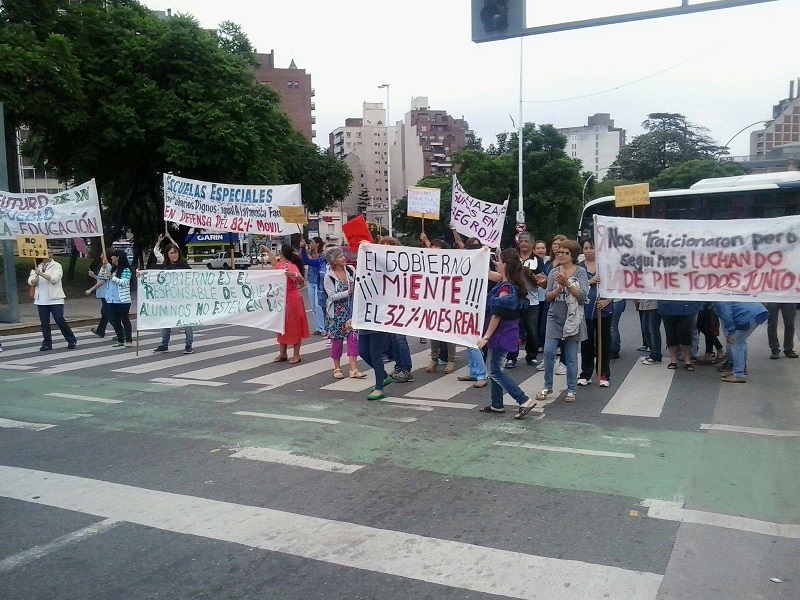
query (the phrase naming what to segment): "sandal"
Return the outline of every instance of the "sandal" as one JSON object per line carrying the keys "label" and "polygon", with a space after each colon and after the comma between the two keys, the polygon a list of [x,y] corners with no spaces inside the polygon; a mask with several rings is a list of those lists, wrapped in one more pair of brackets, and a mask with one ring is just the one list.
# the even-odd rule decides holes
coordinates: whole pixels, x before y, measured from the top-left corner
{"label": "sandal", "polygon": [[363,379],[367,377],[367,374],[360,371],[356,369],[355,371],[350,372],[349,377],[352,378],[359,379]]}
{"label": "sandal", "polygon": [[288,357],[284,355],[285,356],[280,356],[279,354],[279,356],[275,358],[272,362],[275,363],[286,362],[288,359]]}
{"label": "sandal", "polygon": [[295,365],[301,362],[301,357],[297,356],[293,356],[292,358],[288,359],[289,364]]}
{"label": "sandal", "polygon": [[534,399],[528,398],[526,401],[520,404],[518,411],[514,418],[519,419],[524,418],[537,404]]}
{"label": "sandal", "polygon": [[547,396],[552,393],[553,389],[547,389],[545,388],[540,391],[536,396],[536,401],[539,402],[546,400]]}
{"label": "sandal", "polygon": [[[334,379],[343,379],[344,377],[343,373],[341,368],[335,368],[333,371],[333,375]],[[351,376],[352,378],[352,373]]]}
{"label": "sandal", "polygon": [[507,411],[503,408],[504,409],[499,409],[490,405],[488,406],[480,407],[479,412],[484,413],[504,413]]}
{"label": "sandal", "polygon": [[386,398],[386,396],[382,391],[374,390],[367,396],[367,400],[373,401],[374,400],[380,400]]}
{"label": "sandal", "polygon": [[670,362],[667,367],[667,369],[674,370],[677,368],[677,363],[671,362]]}
{"label": "sandal", "polygon": [[693,365],[689,363],[685,363],[683,368],[687,371],[693,372],[696,370],[694,366]]}

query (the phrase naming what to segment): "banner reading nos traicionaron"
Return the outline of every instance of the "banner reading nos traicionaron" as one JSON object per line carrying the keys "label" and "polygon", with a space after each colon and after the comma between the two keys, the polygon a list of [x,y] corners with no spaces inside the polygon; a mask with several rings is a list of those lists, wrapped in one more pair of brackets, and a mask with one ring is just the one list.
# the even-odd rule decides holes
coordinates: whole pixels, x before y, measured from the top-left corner
{"label": "banner reading nos traicionaron", "polygon": [[140,274],[137,302],[137,328],[141,330],[220,324],[232,324],[258,328],[283,333],[286,296],[286,272],[281,270],[234,271],[224,270],[142,270]]}
{"label": "banner reading nos traicionaron", "polygon": [[438,250],[364,243],[359,246],[352,326],[356,329],[377,330],[435,339],[475,348],[483,330],[489,265],[489,250]]}
{"label": "banner reading nos traicionaron", "polygon": [[725,220],[671,220],[607,217],[597,215],[595,225],[598,270],[601,278],[600,292],[604,297],[729,301],[800,302],[800,216],[765,219]]}
{"label": "banner reading nos traicionaron", "polygon": [[217,183],[187,179],[164,173],[164,219],[168,221],[214,232],[229,232],[274,235],[287,235],[299,232],[296,225],[288,225],[281,216],[278,206],[301,206],[301,184],[273,186],[238,185]]}
{"label": "banner reading nos traicionaron", "polygon": [[32,193],[12,193],[0,191],[0,239],[14,239],[19,235],[43,235],[48,238],[70,238],[103,236],[103,229],[98,196],[94,179],[81,185],[56,194]]}

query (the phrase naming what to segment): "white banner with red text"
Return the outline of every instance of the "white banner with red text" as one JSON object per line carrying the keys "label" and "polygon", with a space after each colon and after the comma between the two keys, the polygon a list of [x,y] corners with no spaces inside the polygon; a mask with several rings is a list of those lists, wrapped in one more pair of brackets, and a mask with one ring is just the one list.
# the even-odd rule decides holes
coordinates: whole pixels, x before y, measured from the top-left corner
{"label": "white banner with red text", "polygon": [[137,329],[142,330],[223,324],[240,325],[284,333],[287,278],[284,270],[237,271],[233,270],[144,270],[139,272],[139,287],[137,297]]}
{"label": "white banner with red text", "polygon": [[458,181],[455,175],[453,175],[451,210],[450,222],[452,227],[460,234],[467,237],[476,237],[483,244],[493,248],[499,247],[506,216],[508,204],[508,199],[502,205],[486,202],[469,196]]}
{"label": "white banner with red text", "polygon": [[269,186],[224,184],[187,179],[164,173],[164,220],[212,232],[250,233],[260,235],[287,235],[298,233],[297,225],[287,224],[280,214],[279,206],[301,206],[301,184]]}
{"label": "white banner with red text", "polygon": [[362,243],[358,251],[356,284],[352,320],[353,328],[389,332],[450,342],[469,347],[475,347],[483,332],[490,256],[488,249],[472,250],[444,250]]}
{"label": "white banner with red text", "polygon": [[98,195],[94,178],[88,182],[56,194],[34,193],[13,193],[0,191],[0,239],[14,239],[20,235],[43,235],[47,238],[66,238],[95,237],[104,235]]}
{"label": "white banner with red text", "polygon": [[601,296],[615,298],[679,300],[783,302],[800,302],[800,216],[764,219],[720,220],[671,220],[612,217],[595,215],[595,240]]}

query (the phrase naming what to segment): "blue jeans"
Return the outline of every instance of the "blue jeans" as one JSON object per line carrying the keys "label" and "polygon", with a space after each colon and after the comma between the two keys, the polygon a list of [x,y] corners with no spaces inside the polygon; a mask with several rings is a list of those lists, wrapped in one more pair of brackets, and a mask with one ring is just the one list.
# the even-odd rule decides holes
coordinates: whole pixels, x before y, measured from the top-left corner
{"label": "blue jeans", "polygon": [[733,367],[733,376],[744,379],[746,377],[745,373],[746,367],[748,349],[747,348],[747,339],[759,325],[757,322],[751,322],[747,330],[735,330],[733,337],[733,342],[729,347],[729,351],[731,355]]}
{"label": "blue jeans", "polygon": [[503,397],[504,391],[509,393],[514,400],[520,405],[529,399],[527,396],[519,387],[504,371],[506,359],[508,352],[500,348],[488,349],[487,363],[489,373],[491,400],[492,407],[499,409],[504,408]]}
{"label": "blue jeans", "polygon": [[411,357],[406,335],[396,334],[390,334],[390,335],[395,362],[395,366],[397,370],[411,373],[412,368]]}
{"label": "blue jeans", "polygon": [[[167,328],[162,329],[162,335],[161,346],[168,347],[171,335],[171,329]],[[193,340],[193,327],[185,327],[185,346],[192,346]]]}
{"label": "blue jeans", "polygon": [[314,317],[315,331],[325,331],[325,323],[324,312],[318,301],[318,284],[309,282],[307,285],[308,291],[309,305],[312,311]]}
{"label": "blue jeans", "polygon": [[487,378],[486,365],[482,351],[476,348],[467,348],[469,365],[469,376],[479,381],[486,380]]}
{"label": "blue jeans", "polygon": [[567,381],[567,391],[575,394],[578,375],[578,362],[577,360],[578,348],[581,342],[568,340],[563,340],[555,338],[548,338],[545,342],[544,350],[545,358],[545,366],[544,387],[549,390],[553,389],[554,366],[556,357],[556,349],[561,345],[562,350],[561,357],[561,361],[565,364],[567,371],[566,377]]}
{"label": "blue jeans", "polygon": [[661,328],[662,318],[657,309],[644,311],[643,312],[646,316],[650,342],[649,346],[650,350],[649,358],[656,362],[661,362],[663,358],[662,354],[663,342],[662,343]]}
{"label": "blue jeans", "polygon": [[383,356],[384,345],[386,341],[387,334],[383,332],[364,330],[360,330],[358,336],[359,356],[374,370],[375,380],[375,391],[382,391],[384,387],[384,381],[386,378],[386,373],[384,369]]}
{"label": "blue jeans", "polygon": [[621,347],[621,338],[619,330],[619,322],[622,315],[626,308],[627,301],[624,300],[619,302],[613,302],[613,310],[611,328],[611,351],[612,355],[619,354]]}

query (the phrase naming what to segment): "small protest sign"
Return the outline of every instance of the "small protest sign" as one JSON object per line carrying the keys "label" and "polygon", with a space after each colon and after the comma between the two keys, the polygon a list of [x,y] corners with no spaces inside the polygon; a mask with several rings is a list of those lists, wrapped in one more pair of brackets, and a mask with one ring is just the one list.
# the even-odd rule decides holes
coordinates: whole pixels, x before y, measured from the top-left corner
{"label": "small protest sign", "polygon": [[342,230],[347,240],[349,247],[353,252],[357,252],[361,242],[366,240],[371,243],[374,241],[369,229],[364,215],[360,215],[342,225]]}
{"label": "small protest sign", "polygon": [[18,255],[25,258],[43,258],[47,256],[47,243],[45,235],[21,235],[16,238],[17,243]]}
{"label": "small protest sign", "polygon": [[275,186],[226,184],[187,179],[164,173],[164,220],[214,232],[248,233],[266,235],[290,235],[297,232],[281,217],[280,206],[301,206],[301,184]]}
{"label": "small protest sign", "polygon": [[93,179],[81,185],[56,194],[34,193],[12,193],[0,191],[0,239],[12,240],[21,235],[41,235],[49,239],[58,238],[95,237],[103,235],[103,226],[95,181]]}
{"label": "small protest sign", "polygon": [[409,187],[407,191],[407,216],[427,219],[430,220],[439,220],[441,191],[439,188]]}
{"label": "small protest sign", "polygon": [[287,279],[285,271],[277,270],[237,271],[223,270],[144,270],[140,272],[137,300],[137,328],[142,330],[220,324],[231,324],[258,328],[283,333],[284,329]]}
{"label": "small protest sign", "polygon": [[595,215],[595,233],[600,291],[600,296],[616,298],[717,301],[800,302],[800,216],[764,219],[720,220],[680,220],[638,219]]}
{"label": "small protest sign", "polygon": [[650,204],[649,187],[649,183],[635,184],[619,186],[614,186],[615,204],[616,208],[632,207]]}
{"label": "small protest sign", "polygon": [[[492,247],[499,247],[508,206],[508,199],[502,205],[486,202],[470,196],[464,191],[454,174],[451,208],[451,224],[457,232],[464,236],[478,238],[482,244]],[[517,228],[518,231],[525,231],[524,223],[521,229]]]}
{"label": "small protest sign", "polygon": [[281,216],[286,223],[302,225],[307,225],[308,221],[306,215],[305,210],[303,206],[279,206]]}
{"label": "small protest sign", "polygon": [[451,342],[475,348],[483,332],[490,253],[487,249],[473,250],[443,250],[369,244],[362,244],[358,250],[356,285],[352,320],[354,328],[390,332]]}

